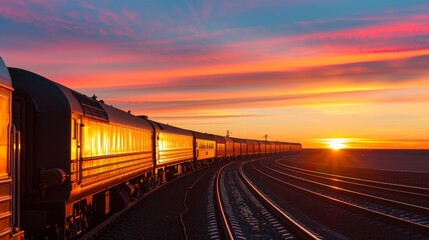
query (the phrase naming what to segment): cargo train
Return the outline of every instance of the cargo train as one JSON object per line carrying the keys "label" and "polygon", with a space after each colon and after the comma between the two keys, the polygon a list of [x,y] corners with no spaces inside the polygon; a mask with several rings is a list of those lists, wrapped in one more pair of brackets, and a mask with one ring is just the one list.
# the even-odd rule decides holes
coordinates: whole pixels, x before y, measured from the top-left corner
{"label": "cargo train", "polygon": [[25,231],[26,238],[69,239],[78,236],[86,230],[93,218],[107,216],[123,208],[147,191],[175,177],[220,159],[231,159],[248,156],[252,156],[301,151],[301,144],[295,143],[252,140],[226,137],[187,130],[150,120],[144,116],[136,116],[108,105],[26,70],[14,68],[7,68],[1,59],[0,64],[0,130],[0,239],[22,239]]}

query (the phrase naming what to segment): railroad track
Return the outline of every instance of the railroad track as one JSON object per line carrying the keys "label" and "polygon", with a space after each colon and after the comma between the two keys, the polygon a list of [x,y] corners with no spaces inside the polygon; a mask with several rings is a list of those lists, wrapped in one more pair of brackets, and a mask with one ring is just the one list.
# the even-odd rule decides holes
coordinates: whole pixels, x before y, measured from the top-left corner
{"label": "railroad track", "polygon": [[[429,209],[426,204],[422,206],[404,202],[393,200],[390,198],[381,197],[362,192],[358,188],[358,191],[354,190],[350,190],[343,187],[339,187],[336,183],[335,185],[324,183],[320,177],[315,179],[315,175],[303,175],[309,177],[314,177],[310,179],[298,176],[285,172],[283,168],[282,171],[276,170],[263,164],[265,167],[282,175],[317,186],[316,191],[327,196],[342,200],[361,207],[388,215],[393,217],[402,219],[407,222],[414,222],[409,226],[414,232],[416,230],[425,232],[429,227]],[[410,194],[410,191],[402,191],[403,194]],[[367,185],[360,185],[360,187],[371,187]],[[422,228],[416,228],[416,226],[422,225]],[[394,190],[391,191],[398,193]],[[385,187],[384,190],[388,190]],[[294,173],[297,174],[296,170]]]}
{"label": "railroad track", "polygon": [[243,163],[232,163],[225,166],[219,170],[216,176],[215,189],[215,197],[220,215],[221,225],[225,231],[225,236],[229,239],[253,239],[257,238],[288,239],[321,239],[322,237],[308,229],[304,225],[277,206],[256,187],[245,175],[242,169]]}
{"label": "railroad track", "polygon": [[293,166],[280,162],[281,158],[274,161],[277,166],[281,166],[284,170],[285,169],[310,176],[319,177],[319,178],[337,182],[340,183],[345,183],[361,187],[371,188],[380,191],[385,191],[396,194],[400,194],[414,199],[416,198],[421,199],[428,201],[429,199],[429,188],[417,186],[378,181],[361,178],[329,173],[322,172],[318,171],[314,171],[298,167]]}
{"label": "railroad track", "polygon": [[[252,164],[252,167],[260,174],[281,184],[286,187],[311,196],[315,199],[322,200],[365,216],[382,221],[394,226],[410,231],[411,235],[420,234],[421,239],[429,237],[429,215],[426,215],[428,209],[426,207],[411,205],[413,204],[403,203],[370,195],[336,187],[326,184],[296,176],[290,173],[285,173],[284,169],[280,170],[275,169],[261,162],[260,165],[264,170],[259,169]],[[408,212],[411,208],[414,212]]]}
{"label": "railroad track", "polygon": [[419,187],[425,189],[429,188],[428,173],[422,172],[412,172],[392,170],[367,168],[363,167],[339,166],[334,164],[334,166],[324,163],[317,163],[317,160],[313,161],[306,161],[296,156],[292,156],[289,158],[280,158],[275,161],[284,165],[307,169],[308,170],[312,170],[323,173],[342,175],[354,178],[364,178],[369,181],[390,183],[393,185],[397,185],[398,189],[403,184],[407,190],[409,185],[414,186],[416,191],[419,192]]}
{"label": "railroad track", "polygon": [[367,198],[382,202],[388,202],[388,204],[393,204],[410,211],[416,211],[429,217],[429,188],[400,184],[396,184],[387,182],[375,181],[356,177],[342,176],[344,175],[326,173],[314,171],[287,165],[283,163],[280,163],[278,160],[273,162],[267,162],[271,167],[276,168],[285,173],[289,173],[296,176],[315,181],[319,183],[323,183],[331,186],[335,186],[337,189],[342,188],[348,191],[362,193],[361,195],[369,195]]}

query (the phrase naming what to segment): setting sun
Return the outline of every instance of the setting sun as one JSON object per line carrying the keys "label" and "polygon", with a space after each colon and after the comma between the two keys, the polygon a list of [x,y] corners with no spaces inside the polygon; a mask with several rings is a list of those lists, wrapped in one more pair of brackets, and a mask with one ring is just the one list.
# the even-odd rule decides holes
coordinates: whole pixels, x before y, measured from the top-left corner
{"label": "setting sun", "polygon": [[330,139],[328,143],[329,144],[329,148],[334,149],[332,150],[337,150],[345,148],[346,146],[343,139]]}

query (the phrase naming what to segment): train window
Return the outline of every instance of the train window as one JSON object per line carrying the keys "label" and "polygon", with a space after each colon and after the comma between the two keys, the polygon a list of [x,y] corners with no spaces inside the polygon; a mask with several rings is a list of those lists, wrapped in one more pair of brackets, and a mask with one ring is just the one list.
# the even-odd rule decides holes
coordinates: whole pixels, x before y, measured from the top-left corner
{"label": "train window", "polygon": [[4,177],[8,175],[8,167],[9,163],[8,159],[9,143],[9,133],[10,115],[10,91],[0,88],[0,129],[1,129],[0,134],[0,177]]}
{"label": "train window", "polygon": [[97,120],[108,121],[108,117],[106,112],[105,111],[96,100],[94,100],[86,96],[79,93],[73,91],[73,94],[75,97],[80,103],[82,107],[85,116],[91,117],[97,119]]}
{"label": "train window", "polygon": [[72,139],[76,139],[76,119],[72,119],[71,126],[71,135]]}

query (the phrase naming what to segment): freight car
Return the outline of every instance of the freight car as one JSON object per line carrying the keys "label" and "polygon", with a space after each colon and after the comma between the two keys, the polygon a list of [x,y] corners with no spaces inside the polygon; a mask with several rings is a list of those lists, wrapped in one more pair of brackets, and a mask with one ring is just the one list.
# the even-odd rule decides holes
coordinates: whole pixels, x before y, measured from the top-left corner
{"label": "freight car", "polygon": [[17,226],[20,226],[19,211],[19,200],[17,192],[19,192],[19,156],[17,155],[19,147],[19,133],[12,124],[12,111],[11,107],[12,99],[12,91],[13,91],[11,79],[7,68],[2,59],[0,57],[0,141],[0,239],[22,239],[24,234]]}
{"label": "freight car", "polygon": [[[124,207],[150,189],[177,176],[218,159],[228,159],[269,154],[274,143],[269,142],[225,137],[187,130],[150,120],[146,117],[138,117],[105,104],[26,70],[11,68],[7,70],[1,60],[0,73],[0,118],[2,130],[0,137],[0,192],[2,201],[0,206],[1,228],[0,236],[22,238],[23,233],[19,228],[24,229],[28,238],[39,238],[60,239],[76,237],[87,229],[92,217],[104,217]],[[301,144],[277,143],[288,147],[275,148],[277,153],[300,150]],[[11,96],[11,82],[15,90]],[[16,133],[12,133],[12,126],[16,126]],[[14,157],[21,156],[21,163]],[[14,139],[18,140],[14,146]]]}

